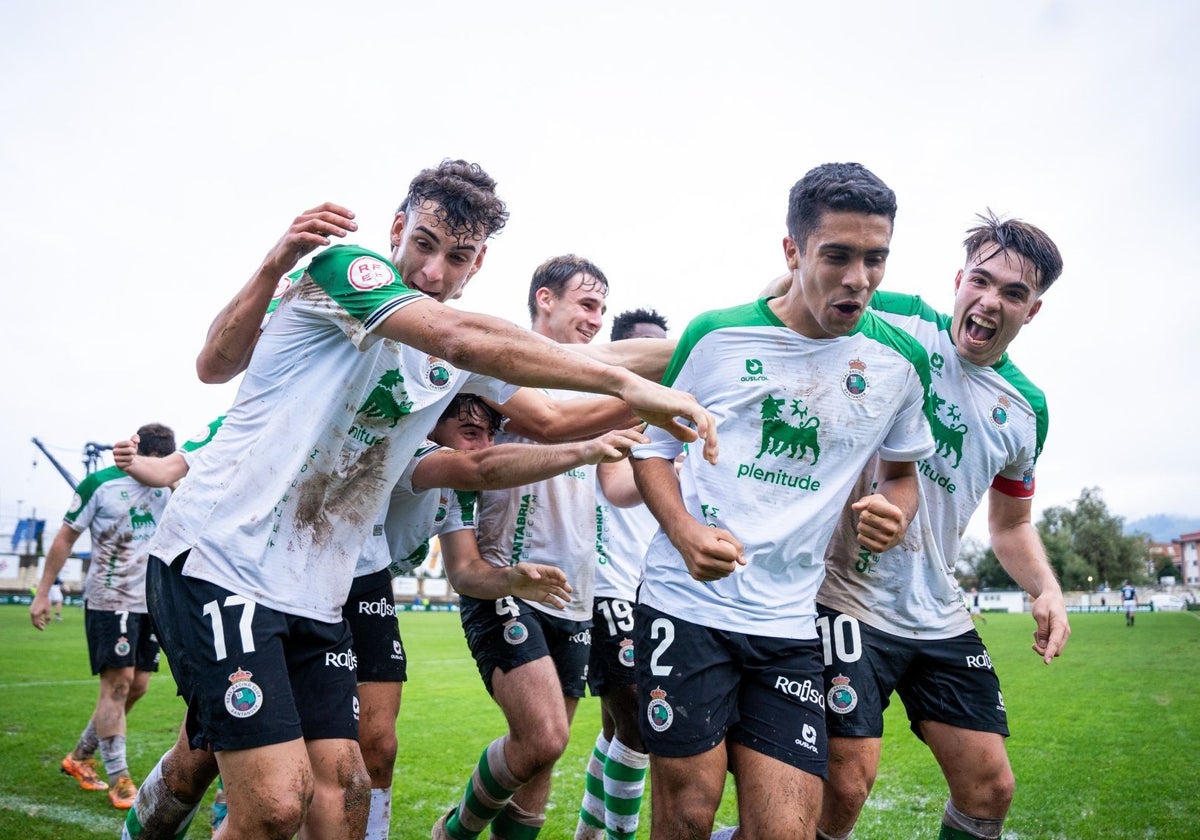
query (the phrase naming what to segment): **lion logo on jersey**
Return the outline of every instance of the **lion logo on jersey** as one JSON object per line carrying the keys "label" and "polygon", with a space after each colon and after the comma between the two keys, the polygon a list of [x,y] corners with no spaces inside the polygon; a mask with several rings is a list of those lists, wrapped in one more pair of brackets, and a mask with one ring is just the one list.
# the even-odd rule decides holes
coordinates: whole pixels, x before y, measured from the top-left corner
{"label": "lion logo on jersey", "polygon": [[947,415],[955,425],[951,426],[942,421],[938,414],[947,401],[931,389],[930,393],[933,404],[933,411],[930,417],[931,430],[936,444],[936,455],[943,456],[949,461],[950,457],[954,456],[953,468],[957,468],[961,460],[965,436],[968,429],[967,424],[956,422],[962,417],[957,404],[951,404],[947,410]]}
{"label": "lion logo on jersey", "polygon": [[149,506],[145,505],[130,507],[129,511],[131,526],[133,531],[137,531],[141,529],[154,529],[156,523]]}
{"label": "lion logo on jersey", "polygon": [[390,427],[394,428],[401,417],[410,414],[413,404],[403,386],[404,378],[397,368],[384,372],[357,413],[365,417],[391,420]]}
{"label": "lion logo on jersey", "polygon": [[820,455],[820,448],[817,433],[821,420],[815,416],[808,416],[808,409],[802,406],[802,400],[793,399],[791,415],[800,419],[799,425],[793,425],[783,418],[781,412],[786,400],[768,396],[763,399],[761,411],[763,423],[760,452],[754,457],[758,458],[765,454],[777,456],[787,450],[787,457],[798,460],[802,459],[811,451],[813,465],[817,465]]}

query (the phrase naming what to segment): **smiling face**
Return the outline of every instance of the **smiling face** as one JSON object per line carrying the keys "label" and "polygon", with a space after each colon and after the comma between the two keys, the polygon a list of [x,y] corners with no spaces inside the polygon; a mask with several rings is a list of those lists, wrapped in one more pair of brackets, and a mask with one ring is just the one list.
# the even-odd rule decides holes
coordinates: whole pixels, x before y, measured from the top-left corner
{"label": "smiling face", "polygon": [[794,277],[786,296],[772,299],[769,304],[784,323],[804,336],[812,338],[829,338],[847,335],[855,329],[870,298],[883,279],[892,231],[891,221],[884,215],[839,211],[824,211],[819,224],[809,233],[802,249],[790,235],[783,242],[788,265]]}
{"label": "smiling face", "polygon": [[999,361],[1022,327],[1031,320],[1042,305],[1038,296],[1036,271],[1027,259],[1010,251],[1000,250],[990,243],[979,250],[956,275],[952,335],[958,354],[966,360],[980,366],[990,366]]}
{"label": "smiling face", "polygon": [[486,250],[486,237],[482,235],[452,235],[436,214],[438,203],[427,201],[416,208],[401,212],[396,215],[391,231],[392,261],[408,287],[421,291],[441,303],[460,296],[467,282],[481,267]]}
{"label": "smiling face", "polygon": [[557,342],[567,344],[589,344],[601,328],[606,308],[607,286],[592,276],[579,272],[570,278],[564,286],[561,296],[545,286],[535,292],[536,314],[532,326],[533,330]]}

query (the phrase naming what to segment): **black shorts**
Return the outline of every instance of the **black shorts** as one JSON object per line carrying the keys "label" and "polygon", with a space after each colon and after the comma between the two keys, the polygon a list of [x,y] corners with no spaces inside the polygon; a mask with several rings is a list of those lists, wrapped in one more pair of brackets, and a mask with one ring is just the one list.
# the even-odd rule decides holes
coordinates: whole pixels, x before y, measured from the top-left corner
{"label": "black shorts", "polygon": [[358,715],[355,663],[347,622],[328,623],[282,613],[256,603],[209,582],[181,574],[186,552],[170,566],[151,556],[147,576],[147,599],[181,696],[188,705],[186,731],[193,749],[234,750],[281,743],[297,739],[357,739]]}
{"label": "black shorts", "polygon": [[635,602],[620,599],[605,598],[595,600],[593,611],[592,641],[587,682],[592,695],[603,696],[611,687],[630,686],[636,684],[635,651],[633,636],[635,621]]}
{"label": "black shorts", "polygon": [[386,570],[355,578],[342,613],[350,627],[354,652],[357,660],[357,682],[405,682],[407,678],[405,653],[400,633],[390,571]]}
{"label": "black shorts", "polygon": [[139,671],[156,672],[159,667],[159,645],[150,616],[145,613],[93,609],[85,608],[85,633],[87,640],[92,673],[97,674],[106,669],[134,668]]}
{"label": "black shorts", "polygon": [[583,697],[586,685],[591,634],[591,622],[572,621],[540,612],[526,602],[511,596],[495,600],[480,600],[460,595],[460,616],[468,644],[488,692],[493,693],[492,676],[496,668],[505,673],[519,666],[550,655],[556,667],[564,696]]}
{"label": "black shorts", "polygon": [[1000,684],[986,647],[974,629],[952,638],[938,640],[908,639],[880,631],[840,612],[818,605],[818,630],[824,641],[829,735],[835,737],[883,737],[883,714],[894,690],[899,694],[914,733],[921,737],[919,722],[932,721],[970,730],[1009,735],[1007,720]]}
{"label": "black shorts", "polygon": [[743,634],[696,625],[639,603],[636,616],[637,676],[640,731],[649,753],[669,757],[688,757],[714,748],[726,738],[820,778],[826,778],[828,757],[820,646],[818,640],[795,640]]}

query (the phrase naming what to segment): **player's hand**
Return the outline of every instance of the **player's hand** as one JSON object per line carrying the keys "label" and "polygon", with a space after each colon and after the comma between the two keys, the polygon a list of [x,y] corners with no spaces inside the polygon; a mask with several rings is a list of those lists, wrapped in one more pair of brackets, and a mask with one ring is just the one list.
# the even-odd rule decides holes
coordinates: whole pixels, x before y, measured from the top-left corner
{"label": "player's hand", "polygon": [[1071,633],[1064,601],[1061,592],[1044,592],[1032,602],[1032,614],[1036,623],[1032,648],[1048,664],[1063,651]]}
{"label": "player's hand", "polygon": [[724,529],[706,526],[689,517],[680,527],[672,528],[668,535],[683,558],[692,577],[701,582],[720,580],[732,574],[739,565],[745,566],[744,547],[733,534]]}
{"label": "player's hand", "polygon": [[39,592],[34,598],[30,606],[30,613],[31,621],[34,627],[39,630],[43,630],[49,621],[51,614],[48,593]]}
{"label": "player's hand", "polygon": [[908,524],[900,507],[891,503],[883,494],[874,494],[863,497],[850,506],[858,514],[857,537],[860,544],[876,554],[884,552],[897,545],[903,538]]}
{"label": "player's hand", "polygon": [[124,471],[128,470],[137,454],[137,448],[141,438],[135,433],[127,440],[120,441],[114,444],[112,450],[115,465],[120,469]]}
{"label": "player's hand", "polygon": [[636,414],[649,424],[663,429],[679,440],[689,443],[701,438],[704,442],[703,457],[712,464],[717,464],[718,450],[716,423],[711,414],[698,403],[692,395],[656,384],[635,375],[620,395]]}
{"label": "player's hand", "polygon": [[353,212],[339,205],[326,202],[299,215],[264,259],[264,265],[272,268],[271,275],[281,278],[293,270],[303,258],[317,248],[331,244],[330,236],[341,238],[358,229]]}
{"label": "player's hand", "polygon": [[508,578],[512,596],[531,601],[545,603],[556,608],[561,608],[571,601],[569,594],[572,590],[562,570],[551,566],[526,562],[520,562],[509,567]]}
{"label": "player's hand", "polygon": [[647,443],[648,439],[641,431],[646,427],[642,425],[636,428],[628,429],[614,430],[591,440],[585,442],[586,464],[614,463],[622,460],[629,456],[631,447],[635,445]]}

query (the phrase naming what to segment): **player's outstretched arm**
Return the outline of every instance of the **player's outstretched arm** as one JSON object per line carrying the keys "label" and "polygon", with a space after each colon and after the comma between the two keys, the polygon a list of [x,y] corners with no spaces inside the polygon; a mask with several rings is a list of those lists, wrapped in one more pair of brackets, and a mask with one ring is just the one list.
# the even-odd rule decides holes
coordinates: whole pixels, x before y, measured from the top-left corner
{"label": "player's outstretched arm", "polygon": [[874,553],[882,553],[897,545],[902,540],[919,502],[919,487],[914,463],[885,461],[881,459],[878,463],[876,473],[877,492],[853,502],[851,506],[858,516],[857,535],[859,543]]}
{"label": "player's outstretched arm", "polygon": [[587,439],[611,430],[636,426],[641,422],[624,401],[614,397],[582,397],[558,401],[538,389],[520,388],[504,404],[492,404],[494,408],[508,418],[504,430],[540,443],[549,444]]}
{"label": "player's outstretched arm", "polygon": [[585,391],[619,397],[627,403],[636,415],[687,443],[704,438],[704,457],[714,462],[718,454],[714,419],[691,395],[655,384],[621,367],[605,365],[504,320],[486,315],[461,311],[422,298],[390,314],[377,333],[444,359],[462,369],[473,371],[522,386]]}
{"label": "player's outstretched arm", "polygon": [[636,484],[647,506],[658,520],[665,533],[683,558],[692,577],[701,582],[718,580],[731,574],[738,565],[745,565],[744,548],[734,535],[725,529],[706,526],[690,515],[683,502],[673,460],[656,457],[633,460],[633,468]]}
{"label": "player's outstretched arm", "polygon": [[495,567],[489,564],[480,556],[474,530],[467,528],[440,535],[439,540],[448,580],[457,593],[484,600],[491,600],[511,596],[560,608],[570,601],[571,588],[563,572],[553,567],[530,563],[519,563],[514,566]]}
{"label": "player's outstretched arm", "polygon": [[630,338],[614,341],[606,344],[566,345],[572,350],[586,355],[605,364],[623,367],[643,377],[656,382],[661,381],[673,355],[678,341],[673,338]]}
{"label": "player's outstretched arm", "polygon": [[647,442],[647,438],[636,430],[616,430],[590,440],[556,445],[500,444],[480,450],[461,451],[445,448],[434,451],[421,460],[413,472],[412,482],[415,491],[445,487],[463,491],[474,490],[505,489],[544,480],[580,466],[621,460],[627,457],[632,446]]}
{"label": "player's outstretched arm", "polygon": [[1039,534],[1031,519],[1032,503],[1027,499],[1017,499],[991,488],[989,492],[988,522],[992,547],[1002,567],[1032,598],[1032,614],[1036,624],[1032,649],[1048,664],[1063,651],[1071,633],[1061,587],[1049,562]]}
{"label": "player's outstretched arm", "polygon": [[51,585],[61,572],[80,533],[64,523],[60,528],[45,557],[42,574],[34,597],[30,607],[31,622],[36,629],[43,631],[51,616],[51,609],[48,596]]}
{"label": "player's outstretched arm", "polygon": [[358,229],[352,212],[338,205],[327,202],[303,213],[294,220],[288,230],[268,253],[257,270],[242,288],[218,314],[210,326],[205,343],[197,357],[196,366],[198,376],[204,383],[224,383],[245,370],[254,349],[263,320],[280,280],[295,268],[302,258],[318,247],[330,244],[330,236],[342,237]]}
{"label": "player's outstretched arm", "polygon": [[137,455],[139,436],[135,434],[129,439],[117,442],[113,447],[114,462],[116,466],[142,484],[151,487],[160,487],[173,486],[188,473],[188,463],[178,451],[164,457],[150,457]]}

